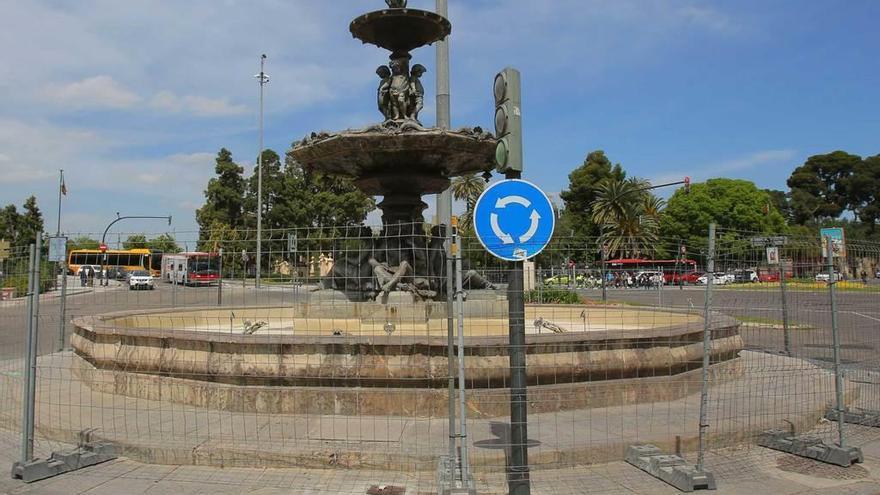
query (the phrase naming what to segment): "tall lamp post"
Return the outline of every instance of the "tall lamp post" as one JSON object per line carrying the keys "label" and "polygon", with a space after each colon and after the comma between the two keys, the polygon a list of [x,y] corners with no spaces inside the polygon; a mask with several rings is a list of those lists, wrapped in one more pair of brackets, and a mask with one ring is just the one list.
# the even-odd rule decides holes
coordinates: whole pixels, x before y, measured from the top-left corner
{"label": "tall lamp post", "polygon": [[260,119],[258,169],[258,193],[257,216],[256,272],[255,286],[259,289],[261,281],[261,248],[262,226],[262,210],[263,206],[262,197],[262,157],[264,145],[263,140],[264,87],[269,81],[269,76],[264,71],[264,67],[267,56],[262,53],[260,64],[260,73],[255,75],[260,85]]}

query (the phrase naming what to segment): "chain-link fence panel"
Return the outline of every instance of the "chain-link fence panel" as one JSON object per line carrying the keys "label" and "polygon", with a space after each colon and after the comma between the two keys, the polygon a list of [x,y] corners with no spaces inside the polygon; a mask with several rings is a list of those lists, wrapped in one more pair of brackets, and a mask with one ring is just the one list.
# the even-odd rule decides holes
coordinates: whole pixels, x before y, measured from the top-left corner
{"label": "chain-link fence panel", "polygon": [[[660,238],[649,243],[609,244],[607,239],[560,237],[522,267],[493,258],[470,235],[459,238],[460,271],[445,254],[452,233],[436,227],[408,224],[380,228],[350,227],[264,230],[258,278],[255,231],[175,233],[178,250],[109,243],[108,250],[71,250],[64,265],[42,262],[36,369],[35,427],[38,455],[76,444],[82,431],[114,444],[122,454],[144,462],[183,465],[349,468],[379,481],[404,477],[408,486],[433,491],[450,461],[453,475],[467,470],[481,487],[503,487],[507,475],[530,469],[537,484],[543,471],[621,460],[629,445],[649,443],[696,461],[700,442],[705,330],[709,336],[706,401],[702,408],[707,468],[724,474],[726,447],[746,445],[737,455],[750,455],[762,430],[783,427],[837,441],[837,424],[823,419],[836,401],[829,281],[834,281],[845,407],[877,410],[876,312],[878,245],[850,241],[828,270],[820,239],[772,236],[719,229],[715,238],[714,270],[708,272],[709,242],[705,239]],[[2,417],[10,452],[19,452],[27,329],[27,246],[14,246],[2,269],[11,299],[0,302],[3,346]],[[517,466],[511,432],[510,314],[507,287],[514,269],[523,271],[529,466]]]}

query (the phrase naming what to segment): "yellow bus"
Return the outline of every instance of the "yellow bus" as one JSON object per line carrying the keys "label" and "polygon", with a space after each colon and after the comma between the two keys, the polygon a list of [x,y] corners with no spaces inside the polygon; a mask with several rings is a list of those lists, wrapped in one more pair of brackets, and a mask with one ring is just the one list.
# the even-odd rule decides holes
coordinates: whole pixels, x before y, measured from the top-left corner
{"label": "yellow bus", "polygon": [[149,269],[151,265],[151,251],[147,249],[108,250],[104,254],[100,250],[80,249],[78,250],[71,250],[68,255],[68,268],[70,273],[75,275],[79,273],[80,268],[85,265],[101,266],[102,264],[106,267],[118,267],[128,271]]}

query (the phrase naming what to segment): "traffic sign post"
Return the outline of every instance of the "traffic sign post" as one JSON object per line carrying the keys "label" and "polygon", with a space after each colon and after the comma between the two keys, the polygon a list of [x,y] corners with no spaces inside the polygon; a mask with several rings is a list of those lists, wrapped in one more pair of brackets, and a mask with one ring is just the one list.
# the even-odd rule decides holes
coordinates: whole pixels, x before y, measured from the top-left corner
{"label": "traffic sign post", "polygon": [[523,262],[539,254],[549,243],[555,227],[555,217],[552,204],[546,194],[530,182],[519,179],[519,170],[507,169],[506,174],[508,179],[494,184],[485,190],[474,206],[474,226],[477,237],[486,250],[497,258],[513,262],[508,284],[509,322],[509,349],[511,376],[511,449],[507,467],[509,492],[517,495],[530,493],[527,441],[527,404],[525,345],[525,319],[523,285]]}

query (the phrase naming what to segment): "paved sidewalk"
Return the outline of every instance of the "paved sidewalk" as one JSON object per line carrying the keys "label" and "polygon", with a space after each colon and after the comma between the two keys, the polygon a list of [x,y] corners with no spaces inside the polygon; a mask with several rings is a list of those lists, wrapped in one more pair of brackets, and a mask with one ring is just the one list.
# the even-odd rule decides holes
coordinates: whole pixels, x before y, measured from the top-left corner
{"label": "paved sidewalk", "polygon": [[[264,495],[283,494],[365,494],[371,486],[393,485],[406,488],[405,495],[436,493],[433,475],[429,473],[402,473],[360,470],[321,469],[218,468],[194,466],[164,466],[143,464],[125,459],[117,460],[27,485],[8,478],[0,479],[0,494],[17,495],[54,495],[83,494],[94,495],[143,494],[156,495],[233,494],[248,493]],[[869,428],[851,427],[855,443],[863,447],[866,456],[865,463],[848,468],[841,468],[753,446],[716,451],[707,455],[707,465],[715,472],[718,484],[717,495],[874,495],[880,493],[880,433]],[[532,471],[532,493],[555,495],[595,494],[600,495],[672,495],[680,492],[621,461],[575,468]],[[506,493],[503,475],[494,474],[477,474],[479,495]],[[0,445],[8,445],[0,434]],[[4,458],[11,453],[7,449]]]}
{"label": "paved sidewalk", "polygon": [[[98,428],[97,437],[117,443],[138,460],[175,465],[180,464],[283,467],[291,464],[319,468],[332,464],[358,469],[383,469],[432,472],[438,455],[444,454],[448,440],[447,419],[406,416],[377,416],[244,413],[200,408],[162,400],[173,389],[156,387],[156,401],[98,392],[85,386],[71,370],[71,352],[42,356],[38,362],[39,375],[36,426],[41,436],[60,442],[72,442],[81,429]],[[529,439],[535,444],[530,453],[531,464],[552,467],[619,460],[629,444],[650,442],[671,450],[678,435],[688,451],[695,444],[699,418],[699,393],[673,401],[529,414]],[[833,377],[823,369],[796,359],[745,351],[739,365],[743,369],[711,385],[710,440],[748,438],[762,430],[792,421],[799,430],[813,427],[833,398]],[[506,418],[470,419],[468,424],[472,463],[486,470],[502,471]],[[0,405],[0,426],[15,430],[21,412],[17,396]],[[20,376],[0,373],[0,389],[19,390]]]}

